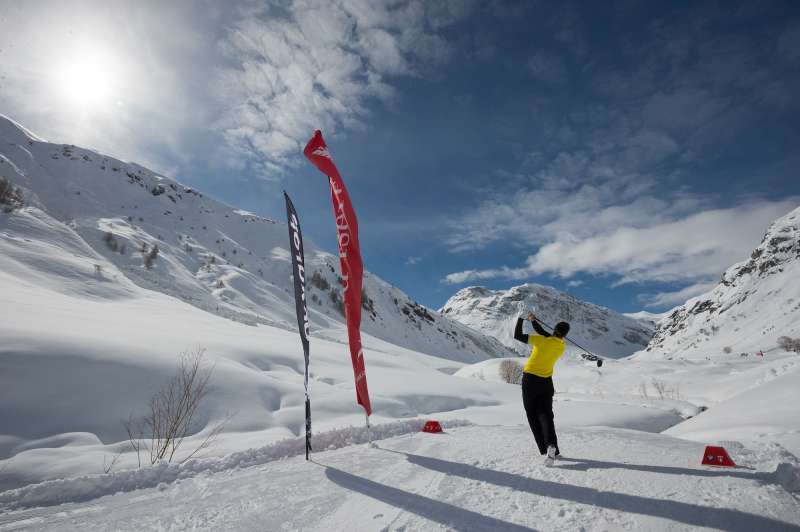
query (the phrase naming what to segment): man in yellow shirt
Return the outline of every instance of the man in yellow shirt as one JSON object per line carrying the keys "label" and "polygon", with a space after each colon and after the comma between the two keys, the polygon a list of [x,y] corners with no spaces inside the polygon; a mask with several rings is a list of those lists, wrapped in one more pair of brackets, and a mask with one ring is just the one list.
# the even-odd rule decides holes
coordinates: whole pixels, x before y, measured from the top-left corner
{"label": "man in yellow shirt", "polygon": [[[552,465],[556,457],[560,455],[554,423],[554,417],[552,404],[554,393],[552,377],[554,365],[566,350],[564,340],[571,326],[565,322],[560,322],[554,327],[552,335],[543,329],[532,312],[523,317],[518,317],[513,338],[532,346],[531,354],[523,370],[522,387],[523,402],[529,424],[541,455],[546,455],[545,464]],[[522,332],[523,319],[530,320],[537,334],[528,335]]]}

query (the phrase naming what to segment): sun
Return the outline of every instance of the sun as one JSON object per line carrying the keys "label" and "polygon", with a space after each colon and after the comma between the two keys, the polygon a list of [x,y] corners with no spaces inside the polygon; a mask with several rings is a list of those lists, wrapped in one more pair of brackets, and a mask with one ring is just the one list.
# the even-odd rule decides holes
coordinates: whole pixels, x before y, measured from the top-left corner
{"label": "sun", "polygon": [[56,79],[58,91],[68,104],[81,110],[101,110],[109,107],[114,98],[115,70],[113,62],[108,57],[101,53],[90,51],[85,51],[80,53],[74,53],[58,67]]}

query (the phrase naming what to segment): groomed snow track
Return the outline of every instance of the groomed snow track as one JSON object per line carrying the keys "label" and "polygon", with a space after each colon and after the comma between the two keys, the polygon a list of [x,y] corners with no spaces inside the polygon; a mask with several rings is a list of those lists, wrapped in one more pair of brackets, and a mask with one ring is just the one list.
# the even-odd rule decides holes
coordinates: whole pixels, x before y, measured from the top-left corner
{"label": "groomed snow track", "polygon": [[192,476],[170,484],[102,497],[84,503],[11,511],[0,514],[0,530],[140,530],[144,529],[263,530],[427,530],[436,529],[481,531],[514,530],[682,530],[713,529],[739,531],[768,530],[800,530],[797,495],[784,487],[787,471],[797,474],[796,464],[780,462],[789,456],[774,448],[755,451],[737,445],[731,449],[743,467],[729,470],[703,468],[699,463],[704,445],[662,435],[602,427],[562,430],[561,447],[567,458],[547,469],[533,452],[530,434],[526,427],[469,426],[449,429],[443,435],[412,433],[382,441],[377,447],[353,446],[314,454],[312,463],[298,457],[255,466]]}

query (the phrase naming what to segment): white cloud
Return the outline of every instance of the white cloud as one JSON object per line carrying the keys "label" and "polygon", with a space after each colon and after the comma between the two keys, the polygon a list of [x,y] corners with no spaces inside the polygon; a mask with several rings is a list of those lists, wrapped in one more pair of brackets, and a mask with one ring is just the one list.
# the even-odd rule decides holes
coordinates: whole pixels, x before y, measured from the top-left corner
{"label": "white cloud", "polygon": [[653,294],[644,294],[639,296],[639,300],[644,303],[646,307],[651,308],[670,307],[683,304],[688,300],[712,289],[719,283],[715,281],[695,283],[677,291],[667,292],[661,292]]}
{"label": "white cloud", "polygon": [[404,264],[409,265],[415,265],[421,262],[422,258],[417,256],[409,256]]}
{"label": "white cloud", "polygon": [[669,281],[719,276],[729,265],[744,259],[757,244],[772,221],[798,205],[797,199],[777,202],[761,202],[747,203],[730,208],[709,210],[647,227],[624,227],[575,241],[560,238],[540,248],[527,262],[528,269],[535,273],[553,273],[567,278],[579,272],[598,273],[611,273],[621,276],[621,282],[656,281]]}
{"label": "white cloud", "polygon": [[416,0],[390,3],[375,3],[362,0],[314,1],[297,0],[279,10],[270,5],[249,11],[235,24],[220,46],[231,63],[221,74],[219,97],[225,104],[225,113],[221,122],[228,145],[234,150],[233,158],[254,159],[263,176],[277,173],[296,162],[303,144],[317,127],[335,135],[347,129],[363,127],[371,101],[390,101],[395,94],[390,82],[394,77],[421,75],[428,66],[446,60],[451,52],[450,46],[437,31],[462,19],[470,13],[472,2],[429,3]]}
{"label": "white cloud", "polygon": [[[770,222],[797,206],[800,198],[792,198],[781,201],[750,201],[730,208],[705,210],[698,212],[686,211],[699,203],[691,198],[683,198],[670,202],[643,197],[626,206],[611,206],[593,213],[595,222],[576,229],[568,212],[556,213],[552,222],[541,226],[536,238],[523,241],[529,244],[540,244],[537,251],[528,257],[524,265],[513,267],[506,266],[483,270],[467,270],[448,274],[443,281],[453,284],[497,278],[522,279],[542,274],[550,274],[568,278],[580,273],[617,276],[617,284],[650,281],[673,282],[706,282],[717,277],[733,263],[743,260],[759,242]],[[658,300],[666,301],[669,296],[663,293]]]}
{"label": "white cloud", "polygon": [[[484,201],[465,215],[447,222],[450,232],[445,243],[454,251],[480,250],[496,242],[513,242],[520,246],[542,245],[558,237],[568,241],[578,240],[623,226],[644,227],[672,219],[677,215],[690,213],[698,209],[703,202],[694,197],[677,195],[672,201],[644,194],[653,186],[653,182],[638,175],[604,178],[585,179],[582,175],[596,176],[603,172],[587,164],[585,174],[576,173],[555,184],[555,178],[564,164],[573,165],[575,161],[565,162],[558,156],[554,166],[545,169],[533,180],[533,184],[510,195],[497,195]],[[537,188],[544,183],[545,189]]]}
{"label": "white cloud", "polygon": [[501,267],[503,268],[480,270],[467,270],[448,274],[442,281],[448,284],[459,284],[467,282],[498,278],[511,279],[523,279],[530,276],[530,272],[525,268],[517,268]]}
{"label": "white cloud", "polygon": [[583,285],[583,281],[581,280],[572,280],[567,283],[568,288],[569,287],[578,287]]}

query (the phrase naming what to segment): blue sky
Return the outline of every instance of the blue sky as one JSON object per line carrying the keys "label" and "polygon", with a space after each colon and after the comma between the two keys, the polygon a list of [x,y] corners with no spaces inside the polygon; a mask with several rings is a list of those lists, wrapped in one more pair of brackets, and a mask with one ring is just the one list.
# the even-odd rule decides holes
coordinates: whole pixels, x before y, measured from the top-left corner
{"label": "blue sky", "polygon": [[460,287],[476,284],[502,289],[528,281],[547,284],[620,311],[665,310],[713,286],[726,267],[748,256],[771,220],[800,205],[800,5],[795,2],[423,2],[419,1],[187,2],[16,2],[0,0],[0,110],[50,140],[86,145],[140,163],[202,189],[231,204],[280,220],[283,188],[293,196],[307,237],[333,252],[335,243],[327,182],[300,155],[313,130],[321,127],[359,213],[365,267],[436,309]]}

